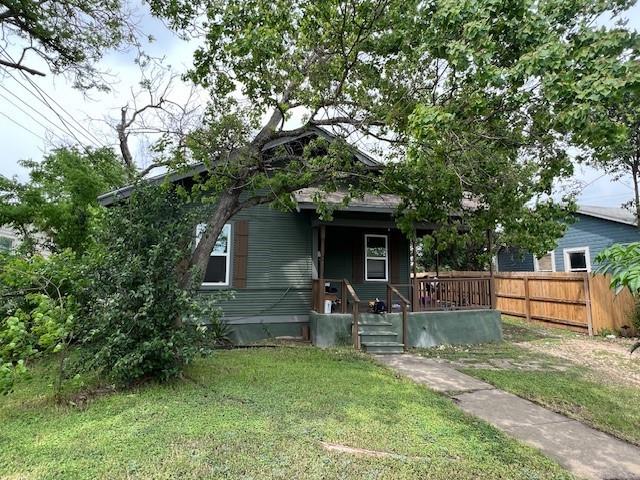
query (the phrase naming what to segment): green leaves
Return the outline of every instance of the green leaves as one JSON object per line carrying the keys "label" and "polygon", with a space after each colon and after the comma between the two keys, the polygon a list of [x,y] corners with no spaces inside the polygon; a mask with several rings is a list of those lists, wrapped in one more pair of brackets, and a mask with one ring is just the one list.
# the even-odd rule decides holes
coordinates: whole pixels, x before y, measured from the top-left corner
{"label": "green leaves", "polygon": [[25,247],[39,245],[53,251],[62,251],[68,248],[76,252],[82,252],[87,246],[98,215],[97,196],[113,188],[122,186],[126,182],[127,173],[112,150],[108,149],[93,150],[82,153],[76,149],[61,148],[46,156],[42,162],[25,161],[21,164],[29,170],[29,181],[25,183],[0,177],[0,224],[12,226],[23,233]]}
{"label": "green leaves", "polygon": [[594,261],[597,263],[596,272],[611,275],[611,288],[617,290],[628,288],[635,295],[640,294],[640,242],[634,242],[624,245],[620,244],[616,244],[600,252]]}

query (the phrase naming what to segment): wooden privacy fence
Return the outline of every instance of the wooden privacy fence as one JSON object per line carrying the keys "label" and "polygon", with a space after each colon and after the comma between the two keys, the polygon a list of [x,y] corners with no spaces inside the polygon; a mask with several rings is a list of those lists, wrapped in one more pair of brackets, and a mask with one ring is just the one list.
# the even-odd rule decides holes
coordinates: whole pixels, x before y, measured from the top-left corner
{"label": "wooden privacy fence", "polygon": [[609,287],[609,278],[602,275],[593,275],[589,273],[574,273],[502,272],[494,275],[496,307],[501,313],[591,334],[597,334],[606,329],[619,330],[624,326],[631,326],[631,318],[635,305],[632,295],[626,290],[616,295]]}

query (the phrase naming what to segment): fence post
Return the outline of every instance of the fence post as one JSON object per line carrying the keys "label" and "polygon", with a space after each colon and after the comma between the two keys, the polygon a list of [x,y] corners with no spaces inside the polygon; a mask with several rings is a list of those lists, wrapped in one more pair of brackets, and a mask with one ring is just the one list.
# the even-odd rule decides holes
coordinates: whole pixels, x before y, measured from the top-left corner
{"label": "fence post", "polygon": [[589,283],[590,279],[588,272],[584,272],[584,288],[585,302],[586,314],[588,329],[588,333],[590,337],[594,335],[592,322],[591,301],[590,287]]}
{"label": "fence post", "polygon": [[497,308],[496,295],[495,278],[493,274],[493,272],[490,276],[489,284],[490,296],[491,307],[492,309],[496,309]]}
{"label": "fence post", "polygon": [[529,281],[529,277],[525,274],[523,275],[524,285],[525,307],[525,311],[526,319],[527,321],[531,321],[531,309],[530,302]]}

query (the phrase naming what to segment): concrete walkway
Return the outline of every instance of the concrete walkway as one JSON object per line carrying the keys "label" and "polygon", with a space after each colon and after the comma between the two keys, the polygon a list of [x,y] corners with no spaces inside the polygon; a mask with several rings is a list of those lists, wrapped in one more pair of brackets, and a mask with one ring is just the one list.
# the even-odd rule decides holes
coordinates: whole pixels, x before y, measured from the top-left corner
{"label": "concrete walkway", "polygon": [[376,360],[403,375],[434,390],[448,394],[463,410],[484,420],[513,437],[540,450],[579,477],[602,480],[607,479],[640,479],[640,448],[634,446],[516,396],[495,388],[491,385],[459,372],[445,363],[409,354],[373,356]]}

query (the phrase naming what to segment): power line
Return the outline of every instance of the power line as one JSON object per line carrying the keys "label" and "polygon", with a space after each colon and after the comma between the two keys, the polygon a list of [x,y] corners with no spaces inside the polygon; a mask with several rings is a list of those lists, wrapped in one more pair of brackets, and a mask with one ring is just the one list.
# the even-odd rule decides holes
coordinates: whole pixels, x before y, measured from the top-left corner
{"label": "power line", "polygon": [[[37,109],[26,102],[17,95],[1,84],[0,87],[6,91],[19,101],[37,114],[54,127],[60,130],[64,134],[66,135],[66,131],[56,124],[50,119]],[[27,113],[9,99],[5,97],[1,92],[0,97],[4,98],[5,100],[13,105],[24,113]]]}
{"label": "power line", "polygon": [[34,132],[30,129],[21,124],[1,111],[0,110],[0,115],[4,116],[6,118],[13,123],[32,134],[37,137],[41,139],[42,141],[46,143],[47,141],[45,138]]}
{"label": "power line", "polygon": [[[51,128],[42,123],[33,116],[17,105],[9,99],[2,94],[0,92],[0,98],[3,98],[28,117],[33,121],[39,125],[46,130],[50,129]],[[52,131],[51,133],[62,142],[65,143],[65,139],[64,139]]]}
{"label": "power line", "polygon": [[[8,69],[4,68],[7,74],[18,84],[42,103],[54,113],[66,128],[71,135],[79,144],[83,144],[77,137],[74,132],[82,136],[91,143],[95,142],[98,146],[102,146],[102,142],[91,132],[79,122],[61,105],[23,72],[20,72],[27,81],[36,91],[36,93],[31,90],[11,73]],[[47,100],[45,97],[49,98],[57,107],[70,118],[66,120]],[[9,60],[13,61],[10,55],[5,51],[0,51]],[[77,126],[68,124],[73,121]],[[73,132],[71,128],[73,126]]]}

